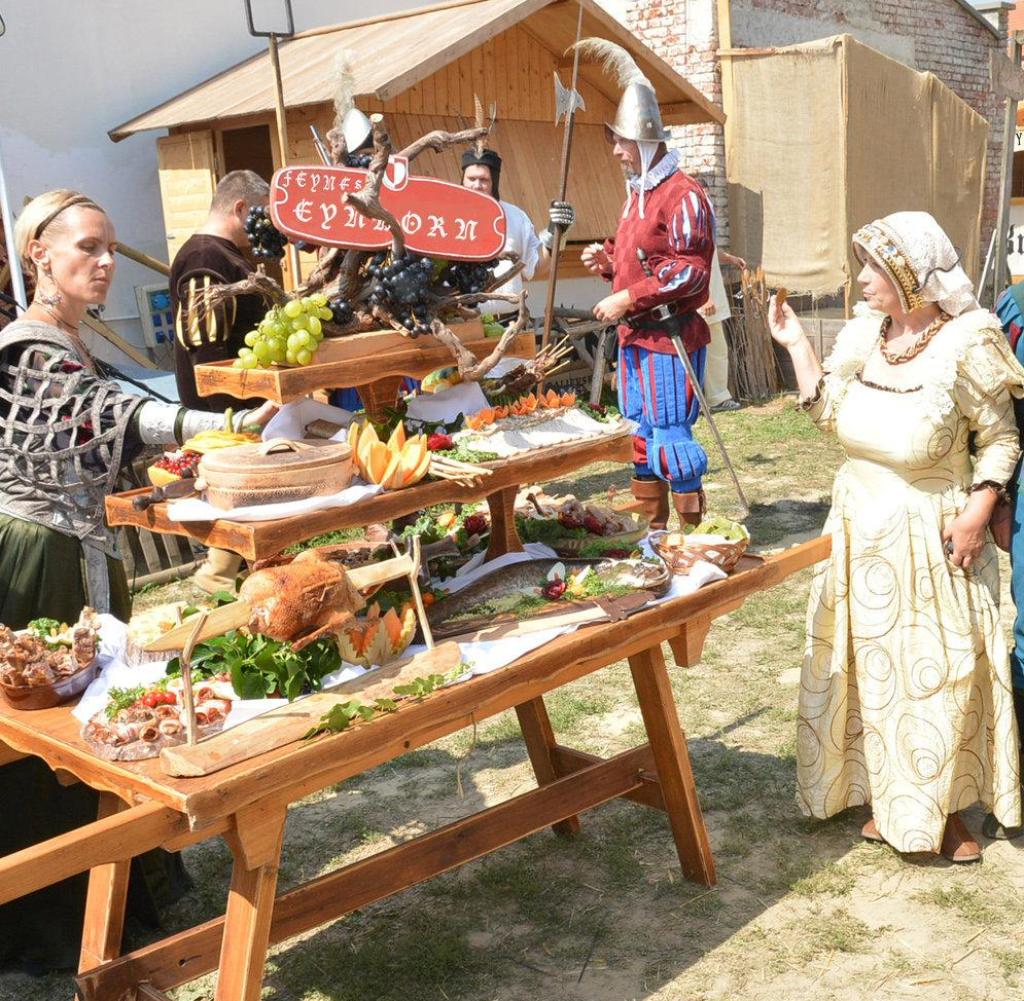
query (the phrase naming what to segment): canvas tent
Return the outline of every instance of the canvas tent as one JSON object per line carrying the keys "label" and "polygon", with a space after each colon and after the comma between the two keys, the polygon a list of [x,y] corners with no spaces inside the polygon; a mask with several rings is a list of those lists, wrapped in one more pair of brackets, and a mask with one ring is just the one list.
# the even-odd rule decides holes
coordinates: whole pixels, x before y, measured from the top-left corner
{"label": "canvas tent", "polygon": [[769,282],[797,292],[823,296],[847,290],[847,305],[857,295],[853,280],[860,269],[852,255],[850,237],[865,222],[899,210],[929,210],[949,233],[969,274],[977,278],[988,123],[931,73],[920,73],[845,35],[785,48],[732,50],[723,61],[723,72],[732,72],[733,98],[726,134],[732,250],[750,260],[763,262]]}
{"label": "canvas tent", "polygon": [[[564,54],[575,38],[579,7],[576,0],[461,0],[306,32],[279,45],[289,138],[288,163],[318,163],[308,126],[315,125],[325,134],[332,123],[336,60],[341,52],[349,52],[358,106],[369,112],[384,112],[396,148],[436,128],[455,130],[474,113],[474,96],[497,107],[498,123],[489,143],[504,154],[509,166],[502,176],[502,197],[521,206],[537,225],[542,225],[557,187],[562,131],[554,125],[554,71],[569,84],[571,61]],[[111,130],[114,141],[147,129],[168,129],[171,133],[158,141],[161,188],[170,256],[202,221],[217,177],[239,166],[270,172],[282,162],[273,123],[274,87],[269,57],[263,52]],[[623,200],[622,176],[610,158],[602,123],[613,118],[619,91],[595,64],[581,66],[579,88],[587,109],[578,115],[568,196],[578,211],[572,239],[587,242],[613,233]],[[724,120],[724,113],[592,0],[583,0],[583,33],[611,38],[628,48],[657,88],[663,117],[669,125]],[[416,161],[415,172],[455,180],[459,178],[457,152],[426,153]]]}

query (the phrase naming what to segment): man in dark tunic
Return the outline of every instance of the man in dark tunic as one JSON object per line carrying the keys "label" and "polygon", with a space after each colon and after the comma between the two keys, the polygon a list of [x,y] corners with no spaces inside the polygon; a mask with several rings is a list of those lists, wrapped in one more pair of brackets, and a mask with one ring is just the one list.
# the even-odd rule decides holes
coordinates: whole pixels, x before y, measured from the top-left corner
{"label": "man in dark tunic", "polygon": [[[229,173],[218,183],[205,224],[183,244],[172,263],[169,282],[176,327],[174,354],[177,388],[182,405],[191,409],[210,410],[259,406],[262,400],[238,400],[227,394],[201,397],[196,391],[195,365],[235,358],[247,332],[255,328],[266,312],[266,306],[257,295],[236,296],[209,312],[198,308],[206,288],[243,281],[255,270],[243,252],[250,247],[244,224],[253,206],[266,206],[270,185],[252,170],[236,170]],[[234,582],[241,565],[241,558],[230,551],[211,548],[192,581],[209,592],[234,589]]]}
{"label": "man in dark tunic", "polygon": [[250,244],[245,228],[246,218],[251,207],[266,205],[269,195],[269,184],[252,171],[239,170],[228,173],[217,186],[206,223],[182,245],[171,266],[170,292],[176,325],[174,352],[177,388],[182,405],[191,409],[222,410],[232,406],[243,407],[259,405],[259,400],[240,401],[225,394],[201,398],[196,391],[194,365],[233,359],[244,344],[244,335],[257,326],[267,308],[257,295],[238,296],[207,314],[197,308],[205,288],[243,281],[255,269],[245,253]]}

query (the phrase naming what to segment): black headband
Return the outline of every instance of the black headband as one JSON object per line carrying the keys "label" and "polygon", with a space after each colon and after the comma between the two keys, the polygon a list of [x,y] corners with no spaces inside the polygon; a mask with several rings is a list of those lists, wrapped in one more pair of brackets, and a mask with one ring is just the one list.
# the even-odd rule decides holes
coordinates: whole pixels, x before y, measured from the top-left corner
{"label": "black headband", "polygon": [[38,240],[47,227],[63,212],[72,207],[79,205],[85,205],[100,210],[98,205],[85,195],[79,194],[69,199],[52,212],[36,227],[33,238]]}

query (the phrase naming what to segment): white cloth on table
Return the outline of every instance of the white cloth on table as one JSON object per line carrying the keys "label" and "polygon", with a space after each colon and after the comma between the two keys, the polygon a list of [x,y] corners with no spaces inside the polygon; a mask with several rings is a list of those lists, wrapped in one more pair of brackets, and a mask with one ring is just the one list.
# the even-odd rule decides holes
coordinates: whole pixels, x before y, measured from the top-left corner
{"label": "white cloth on table", "polygon": [[380,486],[356,480],[352,485],[337,493],[299,500],[241,507],[228,510],[220,509],[199,498],[189,498],[169,502],[166,514],[170,520],[181,522],[206,522],[218,520],[227,520],[235,522],[262,522],[351,505],[382,492]]}
{"label": "white cloth on table", "polygon": [[[305,431],[307,425],[317,420],[323,420],[338,424],[345,428],[350,424],[353,415],[349,411],[308,398],[304,398],[283,405],[264,427],[261,437],[265,441],[277,438],[284,438],[290,440],[301,440],[308,437]],[[333,436],[331,440],[345,440],[346,431],[342,430]]]}

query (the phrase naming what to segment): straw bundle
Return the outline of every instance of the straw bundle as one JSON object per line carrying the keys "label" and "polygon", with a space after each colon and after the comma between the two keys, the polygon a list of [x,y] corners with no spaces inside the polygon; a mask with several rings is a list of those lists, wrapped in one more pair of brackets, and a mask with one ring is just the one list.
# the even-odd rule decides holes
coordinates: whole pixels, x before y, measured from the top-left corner
{"label": "straw bundle", "polygon": [[768,303],[770,296],[765,280],[763,268],[759,267],[754,271],[745,268],[741,273],[742,297],[738,305],[732,308],[732,319],[728,323],[730,338],[729,382],[735,398],[756,401],[766,399],[780,392],[783,387],[782,375],[776,356],[768,324]]}

